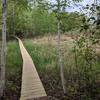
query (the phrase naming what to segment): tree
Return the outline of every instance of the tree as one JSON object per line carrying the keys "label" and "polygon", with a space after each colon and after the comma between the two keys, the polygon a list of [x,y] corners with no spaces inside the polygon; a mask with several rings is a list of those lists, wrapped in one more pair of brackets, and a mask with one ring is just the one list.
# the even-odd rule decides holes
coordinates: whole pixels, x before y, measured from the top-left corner
{"label": "tree", "polygon": [[[18,23],[20,23],[20,20],[18,20],[20,16],[20,14],[21,16],[23,12],[28,11],[28,10],[30,7],[28,5],[28,1],[26,0],[20,0],[22,1],[18,0],[7,0],[7,11],[8,15],[7,18],[7,33],[9,33],[9,35],[15,35],[15,33]],[[23,18],[22,19],[23,21]],[[8,37],[8,34],[7,35]]]}
{"label": "tree", "polygon": [[58,24],[57,25],[58,29],[57,42],[58,58],[58,62],[60,69],[60,73],[62,84],[63,90],[66,95],[66,88],[64,74],[64,70],[62,60],[61,47],[60,48],[61,43],[60,45],[61,38],[60,35],[61,37],[61,25],[60,27],[61,22],[60,13],[61,13],[62,5],[63,4],[63,5],[66,4],[66,0],[64,3],[65,4],[61,3],[64,1],[61,2],[60,0],[56,0],[57,2],[57,22]]}
{"label": "tree", "polygon": [[5,73],[6,59],[6,13],[7,15],[6,8],[6,4],[7,6],[6,1],[7,0],[2,0],[2,44],[1,57],[1,61],[0,74],[0,97],[4,95],[3,94],[5,86]]}
{"label": "tree", "polygon": [[63,33],[73,30],[79,30],[80,27],[82,23],[82,16],[77,12],[70,12],[72,13],[63,12],[61,16],[62,16],[61,23],[62,21],[61,25],[61,29]]}
{"label": "tree", "polygon": [[[76,40],[75,51],[76,54],[74,55],[76,56],[75,59],[77,64],[76,65],[77,73],[78,73],[79,87],[82,85],[79,83],[83,83],[82,79],[84,79],[84,84],[85,82],[86,86],[83,90],[86,91],[84,92],[89,94],[85,96],[87,97],[86,98],[93,100],[91,99],[96,100],[94,99],[99,100],[98,97],[98,96],[100,93],[100,91],[98,91],[97,80],[98,75],[99,77],[99,73],[97,73],[98,70],[94,68],[98,67],[99,60],[98,55],[99,57],[97,50],[97,46],[100,46],[100,16],[100,4],[99,0],[94,0],[94,3],[90,5],[87,5],[83,10],[83,12],[85,8],[86,9],[85,16],[83,16],[83,20],[82,20],[83,22],[81,26],[81,29],[82,33],[78,36]],[[86,16],[87,15],[89,16]],[[82,59],[84,60],[81,60]]]}
{"label": "tree", "polygon": [[61,47],[60,48],[61,44],[60,42],[61,40],[61,34],[62,28],[61,30],[61,25],[62,21],[61,23],[62,18],[61,15],[62,17],[62,12],[66,12],[66,8],[72,1],[74,2],[78,2],[82,0],[71,0],[73,1],[68,0],[55,0],[55,3],[52,3],[52,1],[48,2],[50,1],[41,0],[38,0],[38,4],[43,5],[44,8],[45,6],[49,8],[46,8],[52,11],[56,13],[55,14],[57,19],[57,49],[58,61],[58,65],[60,69],[60,73],[62,86],[63,87],[63,91],[66,95],[66,88],[64,74],[64,70],[62,60]]}
{"label": "tree", "polygon": [[61,19],[60,15],[61,13],[62,7],[66,7],[66,0],[56,0],[56,4],[52,4],[50,1],[49,3],[45,2],[46,3],[42,2],[45,0],[43,0],[39,2],[39,4],[43,4],[45,5],[43,6],[48,5],[48,8],[53,10],[56,14],[57,22],[57,53],[58,61],[58,65],[60,69],[60,73],[62,86],[63,87],[63,91],[66,95],[66,87],[65,83],[64,72],[62,60],[61,47],[60,48],[61,43],[60,45],[61,37],[60,38],[61,34]]}

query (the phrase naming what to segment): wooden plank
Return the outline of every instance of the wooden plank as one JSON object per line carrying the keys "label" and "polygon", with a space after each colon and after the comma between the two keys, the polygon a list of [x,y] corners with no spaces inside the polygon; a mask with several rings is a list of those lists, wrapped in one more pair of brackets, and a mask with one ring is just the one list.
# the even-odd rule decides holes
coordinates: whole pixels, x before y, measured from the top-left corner
{"label": "wooden plank", "polygon": [[[38,74],[33,62],[30,56],[24,46],[21,40],[18,38],[20,48],[22,56],[23,62],[23,66],[22,79],[21,94],[20,100],[29,100],[37,98],[46,97],[47,97],[47,95],[45,91],[41,81]],[[44,99],[42,100],[46,100],[48,99]]]}

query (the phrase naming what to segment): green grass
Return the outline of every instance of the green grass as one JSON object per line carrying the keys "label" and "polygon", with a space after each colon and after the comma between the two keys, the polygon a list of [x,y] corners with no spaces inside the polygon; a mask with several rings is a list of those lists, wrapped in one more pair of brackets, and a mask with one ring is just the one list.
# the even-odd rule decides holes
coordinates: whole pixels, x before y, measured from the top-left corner
{"label": "green grass", "polygon": [[47,68],[51,68],[49,67],[54,68],[56,67],[55,61],[56,57],[56,50],[54,46],[52,46],[46,45],[46,44],[41,46],[41,44],[32,44],[32,42],[30,41],[24,41],[25,47],[26,47],[34,62],[37,67],[37,68],[40,72],[41,69],[41,71]]}
{"label": "green grass", "polygon": [[22,60],[19,47],[18,42],[19,41],[9,41],[7,44],[7,57],[6,72],[6,86],[5,91],[6,89],[5,94],[5,100],[17,100],[18,99],[20,95],[21,81],[22,66]]}
{"label": "green grass", "polygon": [[[77,78],[78,78],[77,74],[77,70],[75,66],[75,54],[71,51],[73,51],[72,49],[73,45],[72,42],[68,42],[68,41],[63,43],[61,47],[62,48],[63,60],[63,64],[65,71],[65,76],[67,84],[66,85],[67,91],[68,93],[66,97],[64,97],[61,84],[60,76],[60,72],[58,67],[57,66],[57,60],[56,45],[52,44],[51,45],[47,43],[41,43],[43,44],[36,42],[36,43],[31,40],[25,40],[24,43],[25,46],[32,58],[38,71],[45,88],[48,95],[53,96],[57,98],[59,98],[59,100],[72,100],[76,99],[79,100],[79,99],[80,97],[77,95],[81,94],[81,99],[80,100],[95,100],[92,96],[91,98],[91,93],[94,96],[98,95],[100,92],[98,88],[99,88],[98,83],[93,82],[92,84],[86,85],[84,84],[88,84],[86,82],[86,80],[82,80],[83,76],[81,76],[85,73],[80,73],[84,70],[82,68],[84,61],[84,59],[82,58],[78,60],[78,64],[80,75],[81,75],[79,79],[81,80],[80,86],[78,86],[79,84]],[[100,62],[97,62],[94,66],[94,70],[95,72],[99,70],[100,68]],[[85,74],[91,75],[89,78],[94,77],[91,73],[91,72]],[[84,93],[85,89],[86,89],[88,94]],[[94,91],[90,91],[90,87],[92,90]],[[96,74],[93,71],[94,75]],[[98,80],[97,76],[96,79]],[[97,97],[96,100],[98,100]],[[82,90],[84,91],[81,91]],[[91,99],[88,99],[89,98]]]}
{"label": "green grass", "polygon": [[[36,42],[38,43],[33,43],[33,41],[31,40],[25,40],[24,43],[25,46],[32,58],[38,71],[45,88],[48,95],[51,96],[58,98],[60,99],[58,100],[63,100],[65,99],[62,88],[60,76],[60,72],[57,64],[57,54],[56,45],[52,44],[51,45],[47,43],[41,43],[43,44]],[[65,42],[63,43],[61,48],[62,48],[63,59],[63,63],[65,70],[65,75],[67,80],[67,78],[71,79],[68,76],[68,75],[70,71],[70,66],[74,66],[73,55],[72,56],[70,49],[71,51],[72,46],[69,46],[70,42]]]}
{"label": "green grass", "polygon": [[[25,39],[24,44],[32,58],[35,64],[37,70],[40,76],[45,88],[48,95],[50,96],[57,95],[58,99],[59,97],[62,98],[60,94],[62,92],[62,88],[61,83],[59,80],[60,80],[59,71],[57,67],[57,61],[56,52],[56,48],[54,46],[46,44],[40,45],[42,44],[35,44],[35,43],[33,44],[31,40],[26,40]],[[60,91],[60,93],[56,92],[56,90]],[[50,90],[54,89],[53,90],[53,91]],[[54,94],[51,93],[54,92]],[[58,87],[57,85],[58,83]]]}

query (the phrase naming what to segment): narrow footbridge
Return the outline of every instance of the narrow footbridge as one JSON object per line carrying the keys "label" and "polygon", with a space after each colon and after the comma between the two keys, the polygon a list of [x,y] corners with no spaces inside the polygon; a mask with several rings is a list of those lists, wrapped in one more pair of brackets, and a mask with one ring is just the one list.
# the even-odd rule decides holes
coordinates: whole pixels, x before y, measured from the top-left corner
{"label": "narrow footbridge", "polygon": [[36,69],[32,60],[32,59],[25,48],[22,42],[19,38],[16,39],[18,39],[21,52],[23,61],[23,65],[22,78],[21,94],[20,100],[48,100],[47,97],[47,95],[40,79]]}

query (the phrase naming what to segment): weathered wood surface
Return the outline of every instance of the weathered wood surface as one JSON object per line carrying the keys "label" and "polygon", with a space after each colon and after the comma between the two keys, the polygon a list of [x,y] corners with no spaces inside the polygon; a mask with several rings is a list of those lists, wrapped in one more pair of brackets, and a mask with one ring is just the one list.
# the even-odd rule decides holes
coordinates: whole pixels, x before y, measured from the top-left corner
{"label": "weathered wood surface", "polygon": [[45,91],[41,81],[38,74],[33,62],[30,56],[23,45],[22,41],[19,39],[18,39],[21,52],[23,61],[23,66],[22,79],[21,94],[20,100],[32,100],[36,98],[46,97],[47,95]]}

